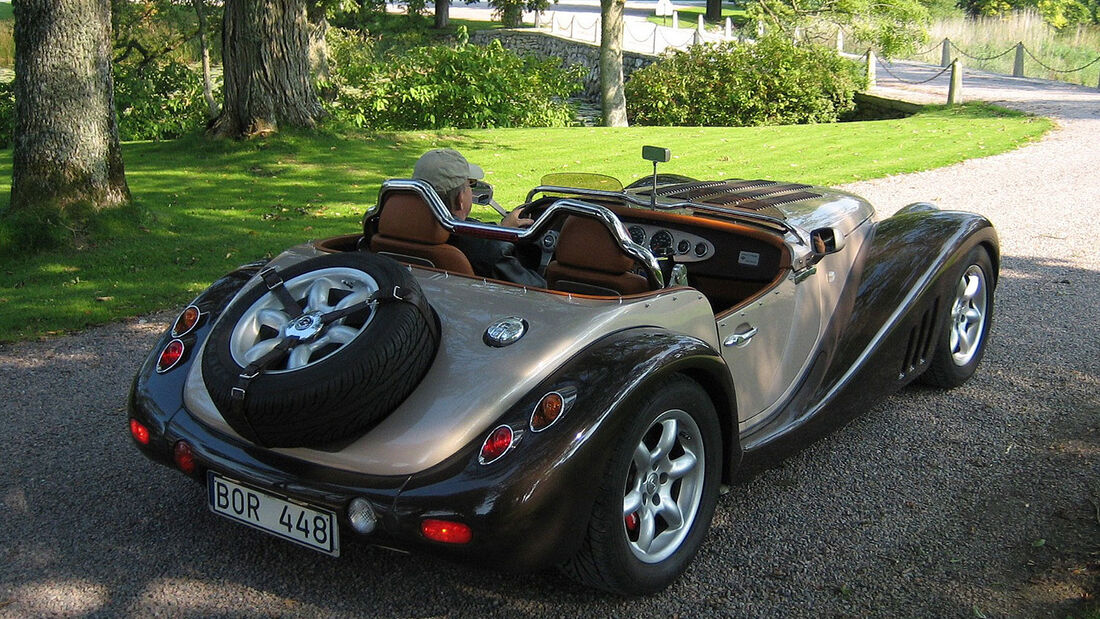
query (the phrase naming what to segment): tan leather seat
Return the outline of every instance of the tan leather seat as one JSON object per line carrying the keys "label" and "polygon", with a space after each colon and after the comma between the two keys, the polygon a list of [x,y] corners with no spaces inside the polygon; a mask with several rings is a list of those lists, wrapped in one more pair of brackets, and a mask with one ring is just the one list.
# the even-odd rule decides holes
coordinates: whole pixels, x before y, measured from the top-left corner
{"label": "tan leather seat", "polygon": [[581,294],[604,295],[625,295],[641,293],[650,290],[647,278],[630,271],[635,267],[635,260],[624,252],[605,225],[597,219],[570,215],[561,229],[554,259],[548,264],[545,275],[550,289]]}
{"label": "tan leather seat", "polygon": [[417,194],[405,192],[395,192],[390,194],[382,205],[377,232],[371,239],[371,250],[376,253],[389,256],[405,262],[438,268],[466,275],[474,275],[472,267],[466,256],[457,247],[447,244],[450,234],[441,225],[426,202]]}

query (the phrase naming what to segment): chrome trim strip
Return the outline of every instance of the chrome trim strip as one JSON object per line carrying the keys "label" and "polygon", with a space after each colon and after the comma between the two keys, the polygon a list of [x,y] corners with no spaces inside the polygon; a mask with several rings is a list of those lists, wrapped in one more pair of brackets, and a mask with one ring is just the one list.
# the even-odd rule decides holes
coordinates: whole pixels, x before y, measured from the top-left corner
{"label": "chrome trim strip", "polygon": [[[650,286],[656,288],[664,288],[664,280],[657,260],[648,249],[634,243],[625,227],[615,214],[605,207],[573,199],[563,198],[552,203],[532,225],[526,228],[509,228],[476,222],[458,220],[453,217],[436,192],[424,181],[409,179],[393,179],[383,182],[378,203],[365,214],[364,220],[378,213],[388,193],[394,191],[411,191],[420,196],[430,207],[441,225],[449,232],[476,230],[491,232],[495,235],[506,235],[516,240],[538,239],[549,228],[552,221],[561,213],[573,213],[590,216],[603,222],[623,251],[642,264],[646,271]],[[621,194],[610,192],[612,196],[621,198]]]}

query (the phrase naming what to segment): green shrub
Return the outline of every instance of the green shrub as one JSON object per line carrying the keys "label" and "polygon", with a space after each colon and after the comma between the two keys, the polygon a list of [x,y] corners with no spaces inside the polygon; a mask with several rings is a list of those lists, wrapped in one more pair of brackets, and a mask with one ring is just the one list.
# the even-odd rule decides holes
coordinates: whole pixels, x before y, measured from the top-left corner
{"label": "green shrub", "polygon": [[522,57],[505,49],[497,42],[487,45],[416,47],[394,55],[374,56],[370,44],[345,33],[332,40],[338,95],[331,110],[335,116],[363,128],[401,130],[415,129],[566,126],[573,121],[574,108],[564,100],[581,88],[581,70],[576,68],[563,69],[557,60],[539,60],[531,56]]}
{"label": "green shrub", "polygon": [[685,51],[675,51],[633,74],[626,86],[628,116],[633,123],[641,125],[742,126],[835,122],[841,114],[854,109],[854,93],[866,84],[861,67],[826,48],[805,44],[796,46],[778,37],[766,37],[753,44],[731,42],[717,45],[696,45]]}
{"label": "green shrub", "polygon": [[[115,64],[115,101],[118,119],[121,140],[156,140],[173,139],[202,128],[206,122],[207,106],[203,96],[201,76],[182,63],[171,60],[153,61],[145,66],[128,63]],[[216,100],[221,98],[215,93]]]}

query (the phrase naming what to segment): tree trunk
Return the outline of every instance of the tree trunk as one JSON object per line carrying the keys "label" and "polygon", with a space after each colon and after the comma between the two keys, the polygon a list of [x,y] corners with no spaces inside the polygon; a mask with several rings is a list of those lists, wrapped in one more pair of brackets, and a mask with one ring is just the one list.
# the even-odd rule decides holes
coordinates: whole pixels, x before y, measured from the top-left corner
{"label": "tree trunk", "polygon": [[202,0],[192,0],[192,4],[196,12],[199,24],[199,39],[201,51],[203,86],[204,97],[208,107],[208,119],[215,119],[219,114],[219,106],[213,95],[213,91],[209,47],[206,37],[207,29],[207,20]]}
{"label": "tree trunk", "polygon": [[312,127],[325,114],[311,80],[309,50],[309,26],[303,0],[226,0],[224,7],[223,34],[224,102],[220,116],[214,121],[211,131],[217,137],[241,137],[272,133],[281,125]]}
{"label": "tree trunk", "polygon": [[449,24],[449,12],[450,0],[435,0],[434,5],[434,28],[439,29],[445,29]]}
{"label": "tree trunk", "polygon": [[327,44],[326,35],[329,27],[324,6],[320,0],[307,0],[307,10],[309,42],[309,58],[311,73],[316,81],[327,83],[331,80],[331,73],[329,63],[329,48]]}
{"label": "tree trunk", "polygon": [[624,86],[622,45],[623,41],[623,17],[625,0],[601,0],[600,86],[602,115],[604,126],[615,127],[624,127],[628,125],[627,119]]}
{"label": "tree trunk", "polygon": [[712,22],[720,22],[722,19],[722,0],[706,0],[705,20]]}
{"label": "tree trunk", "polygon": [[17,0],[14,5],[15,78],[14,91],[16,101],[10,214],[42,210],[59,213],[69,206],[80,202],[97,211],[127,203],[130,199],[119,143],[112,70],[111,15],[109,0]]}

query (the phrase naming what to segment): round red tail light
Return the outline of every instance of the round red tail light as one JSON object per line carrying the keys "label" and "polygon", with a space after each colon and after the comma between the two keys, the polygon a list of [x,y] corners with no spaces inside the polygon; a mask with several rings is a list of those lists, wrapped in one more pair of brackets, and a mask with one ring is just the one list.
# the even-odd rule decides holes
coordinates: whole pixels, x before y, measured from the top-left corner
{"label": "round red tail light", "polygon": [[172,339],[165,347],[162,351],[157,362],[156,371],[160,374],[168,371],[177,365],[182,358],[185,350],[183,342],[177,339]]}
{"label": "round red tail light", "polygon": [[507,425],[501,425],[494,429],[485,440],[480,451],[479,460],[480,464],[488,464],[494,462],[505,454],[512,446],[514,437],[512,429]]}
{"label": "round red tail light", "polygon": [[130,419],[130,428],[131,434],[135,441],[143,445],[148,445],[150,441],[150,433],[147,427],[135,419]]}
{"label": "round red tail light", "polygon": [[192,331],[198,323],[201,313],[196,306],[192,305],[186,308],[177,318],[172,327],[171,332],[172,336],[176,338],[181,337]]}
{"label": "round red tail light", "polygon": [[173,456],[175,463],[181,471],[188,475],[193,475],[196,469],[196,464],[191,446],[184,441],[180,441],[175,444]]}
{"label": "round red tail light", "polygon": [[564,409],[565,401],[561,394],[554,392],[550,392],[542,397],[532,414],[530,421],[530,426],[533,432],[538,432],[547,428],[557,421],[560,417]]}
{"label": "round red tail light", "polygon": [[434,541],[451,544],[465,544],[471,541],[472,533],[468,525],[462,523],[435,519],[427,519],[422,521],[421,526],[421,532],[427,538]]}

